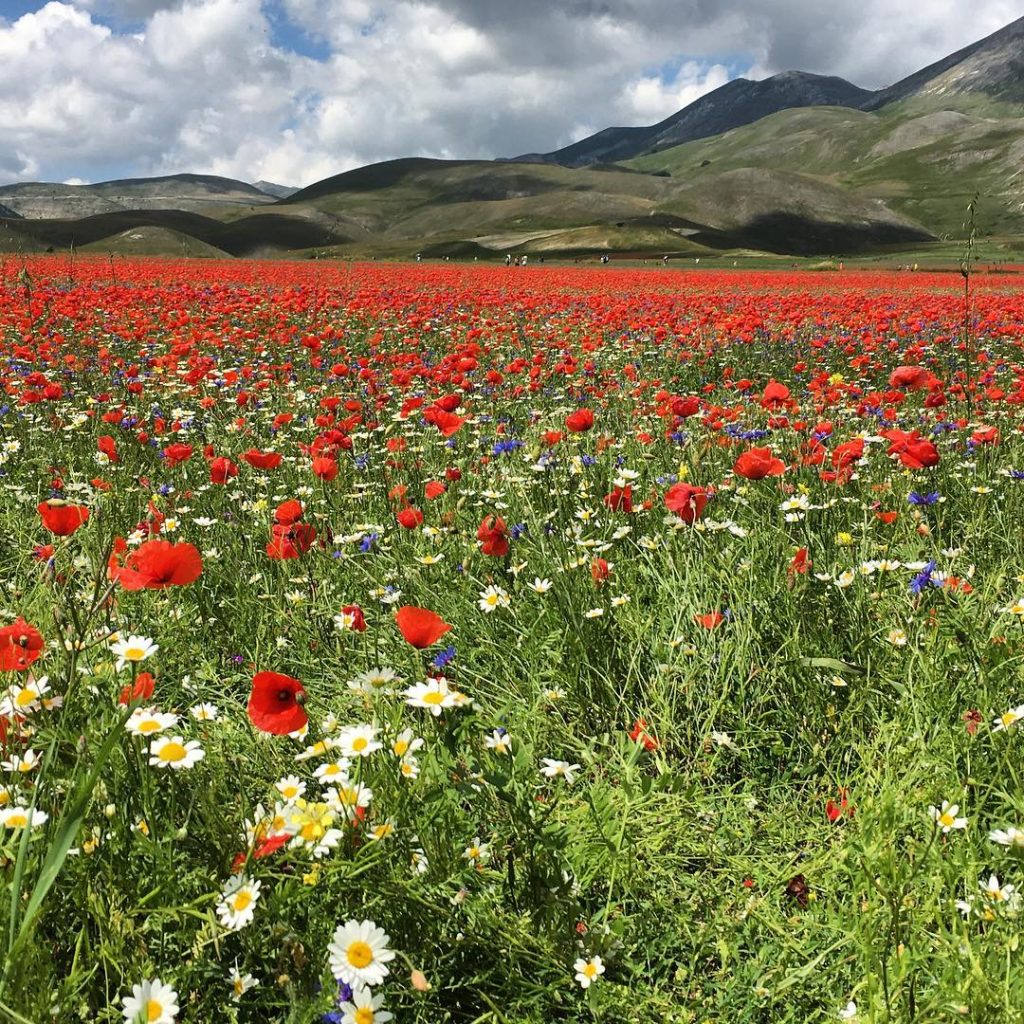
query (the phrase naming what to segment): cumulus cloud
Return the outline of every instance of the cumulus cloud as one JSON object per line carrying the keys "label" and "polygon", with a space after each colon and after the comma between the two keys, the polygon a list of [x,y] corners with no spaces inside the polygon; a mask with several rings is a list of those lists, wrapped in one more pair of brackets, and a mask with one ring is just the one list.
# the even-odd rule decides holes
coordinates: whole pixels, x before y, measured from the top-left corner
{"label": "cumulus cloud", "polygon": [[790,68],[842,75],[870,88],[887,84],[1020,16],[1019,0],[975,0],[966,19],[962,2],[939,0],[898,10],[889,0],[775,0],[768,11],[760,0],[430,0],[52,0],[33,12],[0,24],[0,181],[42,177],[59,180],[194,171],[301,185],[359,164],[400,156],[489,157],[555,149],[609,124],[652,124],[740,73],[759,77]]}

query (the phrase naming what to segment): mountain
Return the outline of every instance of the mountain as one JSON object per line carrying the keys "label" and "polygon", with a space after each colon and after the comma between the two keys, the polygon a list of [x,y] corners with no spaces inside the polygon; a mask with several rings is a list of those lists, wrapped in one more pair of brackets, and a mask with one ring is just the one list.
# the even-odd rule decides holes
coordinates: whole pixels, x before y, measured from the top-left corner
{"label": "mountain", "polygon": [[299,191],[298,187],[287,186],[278,184],[271,182],[262,180],[252,183],[253,187],[264,193],[277,199],[284,199]]}
{"label": "mountain", "polygon": [[550,162],[572,167],[625,160],[640,154],[715,135],[755,121],[782,109],[810,106],[835,106],[858,107],[875,95],[840,78],[790,71],[759,81],[737,78],[709,93],[655,125],[638,128],[609,128],[555,152],[517,157],[517,161]]}
{"label": "mountain", "polygon": [[890,87],[877,92],[861,109],[875,110],[895,101],[919,98],[947,101],[954,97],[979,96],[1010,103],[1024,103],[1024,16],[987,37],[911,75]]}
{"label": "mountain", "polygon": [[945,101],[952,97],[978,97],[1012,103],[1024,103],[1024,17],[1006,27],[883,90],[867,91],[839,78],[789,71],[755,82],[739,77],[711,92],[657,124],[647,127],[606,129],[557,151],[514,158],[519,161],[556,163],[573,167],[627,160],[684,143],[717,135],[755,122],[780,110],[825,106],[875,111],[893,102],[915,98]]}
{"label": "mountain", "polygon": [[20,217],[38,219],[62,219],[96,215],[127,210],[177,209],[192,212],[202,212],[225,205],[254,205],[274,202],[274,198],[257,188],[241,181],[211,175],[179,174],[164,177],[124,179],[85,185],[35,182],[0,186],[0,203]]}
{"label": "mountain", "polygon": [[509,253],[564,257],[604,254],[691,257],[761,253],[824,255],[881,252],[958,255],[966,207],[976,192],[981,196],[977,227],[989,253],[1019,262],[1024,254],[1024,18],[879,92],[869,92],[838,78],[790,72],[757,83],[737,79],[649,128],[614,128],[533,161],[398,159],[347,171],[300,189],[197,175],[117,181],[84,186],[26,183],[0,188],[0,250],[33,251],[73,247],[89,252],[210,256],[310,255],[410,258],[414,254],[499,259]]}

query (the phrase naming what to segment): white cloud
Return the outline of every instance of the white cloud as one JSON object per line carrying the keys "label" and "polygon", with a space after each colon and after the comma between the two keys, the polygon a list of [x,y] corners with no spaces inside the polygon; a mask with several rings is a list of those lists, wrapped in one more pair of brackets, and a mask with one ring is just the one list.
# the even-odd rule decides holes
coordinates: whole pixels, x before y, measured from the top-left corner
{"label": "white cloud", "polygon": [[886,0],[835,0],[826,8],[814,0],[735,0],[451,0],[55,0],[11,23],[0,22],[0,181],[40,176],[58,180],[193,170],[300,185],[364,163],[405,155],[489,157],[556,148],[606,125],[654,123],[728,80],[731,67],[760,75],[790,68],[841,74],[869,88],[886,84],[1019,16],[1019,0],[975,0],[967,23],[960,2],[941,0],[899,9]]}

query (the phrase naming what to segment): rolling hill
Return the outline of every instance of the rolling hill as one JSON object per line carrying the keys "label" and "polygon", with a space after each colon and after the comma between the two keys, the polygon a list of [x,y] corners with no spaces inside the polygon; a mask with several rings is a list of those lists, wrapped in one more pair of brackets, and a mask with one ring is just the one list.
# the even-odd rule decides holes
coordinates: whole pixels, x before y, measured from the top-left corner
{"label": "rolling hill", "polygon": [[76,247],[105,252],[251,256],[290,254],[408,257],[414,254],[499,258],[508,252],[567,257],[603,253],[696,256],[745,251],[806,255],[925,249],[961,235],[965,208],[975,192],[982,194],[980,227],[996,255],[1019,258],[1024,249],[1024,18],[878,93],[838,79],[790,71],[761,82],[733,81],[650,128],[609,129],[555,153],[511,161],[399,159],[347,171],[298,190],[196,174],[75,186],[29,183],[0,187],[0,249],[27,251]]}

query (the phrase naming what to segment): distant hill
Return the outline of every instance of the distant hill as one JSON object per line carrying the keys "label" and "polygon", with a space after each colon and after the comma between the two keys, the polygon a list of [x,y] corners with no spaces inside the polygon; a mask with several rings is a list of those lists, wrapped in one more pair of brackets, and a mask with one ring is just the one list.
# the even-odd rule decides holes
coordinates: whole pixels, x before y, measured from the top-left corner
{"label": "distant hill", "polygon": [[126,210],[176,209],[191,212],[203,212],[222,205],[250,205],[272,203],[274,198],[256,187],[240,181],[209,175],[180,174],[161,177],[117,180],[84,185],[36,182],[0,186],[0,203],[21,217],[39,219],[62,219],[87,216]]}
{"label": "distant hill", "polygon": [[278,184],[271,182],[261,180],[253,183],[253,187],[264,193],[277,199],[281,199],[286,198],[298,191],[298,187],[287,186]]}
{"label": "distant hill", "polygon": [[398,159],[350,170],[298,189],[194,174],[118,181],[81,186],[29,183],[0,187],[0,249],[34,251],[72,246],[106,252],[249,256],[285,254],[396,257],[413,255],[498,258],[510,253],[565,257],[611,253],[692,258],[751,251],[803,255],[942,249],[943,240],[962,238],[965,207],[980,192],[979,228],[994,252],[1018,260],[1024,255],[1024,18],[879,92],[870,92],[838,78],[789,71],[761,82],[733,81],[649,128],[612,128],[557,152],[513,161]]}

